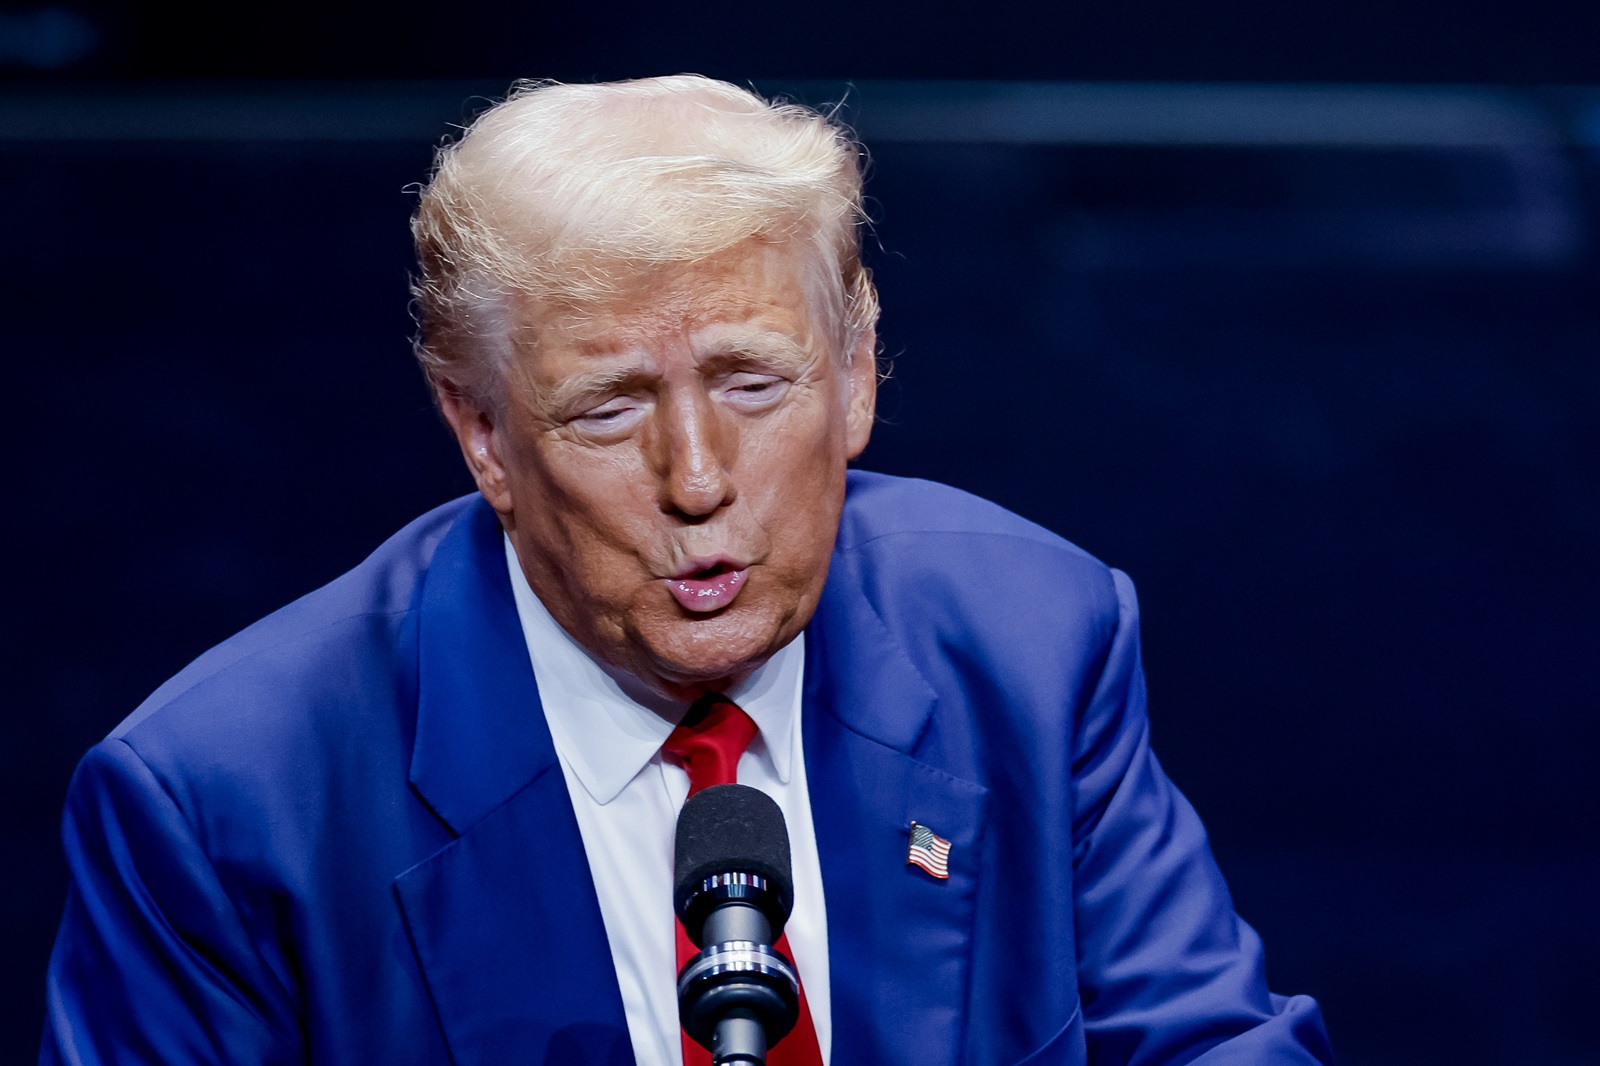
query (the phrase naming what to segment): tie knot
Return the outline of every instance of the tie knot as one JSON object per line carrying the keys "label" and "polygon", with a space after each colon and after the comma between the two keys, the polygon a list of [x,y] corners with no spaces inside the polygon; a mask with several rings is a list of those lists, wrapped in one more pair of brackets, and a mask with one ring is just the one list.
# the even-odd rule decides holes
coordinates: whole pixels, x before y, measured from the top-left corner
{"label": "tie knot", "polygon": [[690,780],[690,796],[715,785],[736,783],[738,760],[758,731],[755,723],[739,706],[721,695],[712,693],[699,698],[662,746],[663,754],[684,768]]}

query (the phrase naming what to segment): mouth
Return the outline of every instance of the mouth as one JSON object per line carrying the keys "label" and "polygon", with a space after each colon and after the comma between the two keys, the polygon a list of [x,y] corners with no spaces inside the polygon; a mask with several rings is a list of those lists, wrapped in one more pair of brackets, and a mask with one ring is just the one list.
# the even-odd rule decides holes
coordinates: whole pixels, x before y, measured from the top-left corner
{"label": "mouth", "polygon": [[689,560],[684,572],[667,579],[668,590],[682,608],[693,613],[706,614],[720,610],[731,604],[745,584],[748,573],[748,567],[726,559]]}

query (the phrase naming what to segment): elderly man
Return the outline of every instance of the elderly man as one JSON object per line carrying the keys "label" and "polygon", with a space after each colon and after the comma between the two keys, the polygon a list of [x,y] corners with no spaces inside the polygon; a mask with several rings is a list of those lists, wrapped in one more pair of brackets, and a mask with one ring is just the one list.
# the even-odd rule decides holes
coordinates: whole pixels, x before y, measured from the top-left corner
{"label": "elderly man", "polygon": [[421,360],[480,491],[417,519],[355,570],[207,653],[163,687],[86,757],[71,789],[64,836],[74,880],[50,974],[45,1063],[677,1063],[685,1054],[674,985],[681,951],[671,905],[674,818],[697,778],[696,743],[723,744],[720,778],[755,786],[778,802],[793,842],[795,904],[786,939],[803,987],[799,1024],[773,1051],[774,1063],[1292,1063],[1330,1061],[1315,1004],[1266,991],[1258,939],[1235,916],[1197,820],[1149,753],[1133,594],[1126,578],[1037,527],[953,489],[846,471],[867,443],[874,414],[876,296],[859,257],[860,181],[856,147],[821,116],[697,77],[526,89],[488,112],[442,156],[417,214]]}

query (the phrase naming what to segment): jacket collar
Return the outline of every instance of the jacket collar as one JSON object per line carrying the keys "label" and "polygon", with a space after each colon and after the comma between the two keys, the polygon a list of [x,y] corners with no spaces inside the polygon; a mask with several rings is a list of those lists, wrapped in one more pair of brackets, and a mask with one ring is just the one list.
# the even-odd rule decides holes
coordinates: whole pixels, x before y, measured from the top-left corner
{"label": "jacket collar", "polygon": [[458,835],[539,776],[557,767],[555,750],[544,717],[510,585],[497,515],[480,497],[475,497],[441,542],[423,581],[419,617],[419,695],[417,731],[410,770],[411,784],[431,809]]}
{"label": "jacket collar", "polygon": [[[966,1059],[972,934],[982,862],[988,790],[921,761],[943,712],[965,719],[964,708],[940,706],[941,699],[872,604],[861,559],[847,550],[836,552],[828,586],[808,633],[804,740],[809,789],[827,903],[835,1066],[951,1066]],[[906,863],[913,819],[951,842],[950,877],[941,881]]]}
{"label": "jacket collar", "polygon": [[543,714],[511,591],[497,517],[476,498],[441,542],[423,582],[419,615],[419,707],[410,778],[416,792],[456,836],[452,842],[395,879],[395,892],[453,1062],[473,1066],[513,1062],[561,1063],[576,1066],[633,1066],[625,1015],[579,830]]}

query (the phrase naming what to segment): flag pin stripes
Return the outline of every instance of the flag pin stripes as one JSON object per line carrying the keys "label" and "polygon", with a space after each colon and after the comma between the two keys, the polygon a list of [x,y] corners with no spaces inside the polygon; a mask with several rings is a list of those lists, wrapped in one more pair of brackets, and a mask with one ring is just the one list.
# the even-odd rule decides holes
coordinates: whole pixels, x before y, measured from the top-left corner
{"label": "flag pin stripes", "polygon": [[913,820],[910,824],[910,843],[906,860],[907,865],[917,866],[935,878],[943,880],[949,877],[948,861],[952,842],[935,834],[927,827]]}

